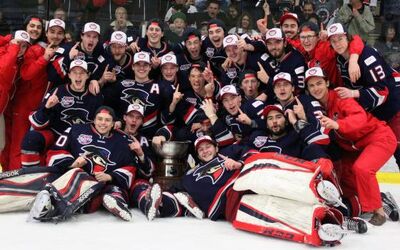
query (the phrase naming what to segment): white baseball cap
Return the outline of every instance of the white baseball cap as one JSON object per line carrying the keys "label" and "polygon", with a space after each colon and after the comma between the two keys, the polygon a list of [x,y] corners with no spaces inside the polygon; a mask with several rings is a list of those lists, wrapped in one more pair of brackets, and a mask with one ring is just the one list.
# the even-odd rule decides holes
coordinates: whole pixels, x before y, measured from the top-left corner
{"label": "white baseball cap", "polygon": [[146,52],[138,52],[134,54],[134,64],[143,61],[141,62],[145,62],[149,64],[150,64],[150,54]]}
{"label": "white baseball cap", "polygon": [[344,28],[341,23],[335,23],[331,25],[328,28],[328,38],[329,38],[334,35],[345,34],[347,33],[344,30]]}
{"label": "white baseball cap", "polygon": [[225,94],[239,95],[235,86],[233,85],[227,85],[222,88],[221,89],[219,92],[219,98],[222,99]]}
{"label": "white baseball cap", "polygon": [[238,40],[239,40],[237,36],[235,35],[230,35],[226,36],[223,40],[223,47],[226,48],[228,46],[237,45]]}
{"label": "white baseball cap", "polygon": [[65,29],[65,22],[63,20],[59,19],[51,19],[48,24],[48,28],[46,29],[48,29],[55,26],[61,27],[64,31]]}
{"label": "white baseball cap", "polygon": [[313,67],[309,69],[308,69],[305,74],[305,82],[306,82],[312,77],[319,77],[326,78],[326,77],[323,71],[320,67]]}
{"label": "white baseball cap", "polygon": [[100,27],[97,23],[91,22],[89,22],[84,25],[83,33],[90,32],[92,31],[98,33],[100,36]]}
{"label": "white baseball cap", "polygon": [[271,28],[273,29],[269,29],[266,34],[266,40],[272,39],[283,40],[283,34],[281,29],[277,28]]}
{"label": "white baseball cap", "polygon": [[144,107],[142,105],[135,103],[134,104],[130,104],[127,109],[126,114],[127,114],[133,111],[137,112],[143,116],[144,116]]}
{"label": "white baseball cap", "polygon": [[285,72],[282,72],[278,73],[278,74],[274,76],[273,80],[273,84],[274,84],[278,81],[281,80],[285,80],[291,83],[292,83],[292,78],[290,74]]}
{"label": "white baseball cap", "polygon": [[127,45],[127,36],[124,32],[120,31],[116,31],[112,33],[111,38],[109,43],[110,45],[115,43],[123,45]]}
{"label": "white baseball cap", "polygon": [[160,66],[162,66],[167,63],[172,63],[170,64],[178,65],[177,62],[176,56],[173,54],[167,54],[161,57],[161,62]]}
{"label": "white baseball cap", "polygon": [[30,36],[26,31],[22,30],[17,30],[14,35],[14,39],[26,42],[30,44]]}
{"label": "white baseball cap", "polygon": [[200,146],[201,143],[206,142],[213,143],[211,144],[216,145],[215,141],[209,136],[207,135],[203,136],[202,136],[195,140],[197,141],[194,142],[195,150],[197,151],[199,146]]}
{"label": "white baseball cap", "polygon": [[79,59],[75,59],[77,60],[73,60],[70,64],[70,69],[69,67],[70,72],[74,67],[80,67],[84,69],[86,71],[88,71],[88,67],[87,63],[83,60]]}

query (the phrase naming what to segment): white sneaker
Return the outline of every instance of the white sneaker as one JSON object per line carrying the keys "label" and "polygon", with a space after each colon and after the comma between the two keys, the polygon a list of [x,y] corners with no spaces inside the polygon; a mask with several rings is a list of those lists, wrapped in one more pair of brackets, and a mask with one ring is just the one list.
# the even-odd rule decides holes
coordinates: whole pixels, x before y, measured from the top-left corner
{"label": "white sneaker", "polygon": [[125,205],[118,201],[117,200],[116,198],[109,194],[105,194],[103,197],[103,206],[110,212],[116,216],[126,221],[131,221],[132,219],[132,215],[128,208]]}
{"label": "white sneaker", "polygon": [[162,196],[162,192],[161,188],[159,184],[155,183],[149,190],[149,192],[146,197],[146,213],[145,213],[148,220],[151,221],[155,218],[158,212],[159,207],[161,203]]}
{"label": "white sneaker", "polygon": [[49,211],[53,209],[51,202],[50,194],[47,190],[43,190],[38,193],[32,206],[30,210],[30,212],[28,216],[27,221],[30,222],[34,220],[39,220],[48,214]]}
{"label": "white sneaker", "polygon": [[192,214],[197,218],[199,219],[203,219],[204,217],[204,213],[193,200],[191,196],[188,193],[184,192],[177,192],[179,193],[174,193],[174,195],[177,199],[180,204],[184,207]]}
{"label": "white sneaker", "polygon": [[341,226],[336,224],[331,224],[327,223],[327,224],[320,225],[318,229],[318,234],[321,240],[328,242],[332,242],[341,240],[345,234],[345,233]]}

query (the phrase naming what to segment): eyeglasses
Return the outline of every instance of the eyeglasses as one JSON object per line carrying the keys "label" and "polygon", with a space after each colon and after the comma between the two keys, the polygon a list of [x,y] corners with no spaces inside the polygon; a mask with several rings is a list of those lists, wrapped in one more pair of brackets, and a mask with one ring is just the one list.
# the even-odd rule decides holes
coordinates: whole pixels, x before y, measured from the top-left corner
{"label": "eyeglasses", "polygon": [[310,40],[314,37],[316,37],[316,35],[309,35],[305,36],[300,36],[300,40],[306,41],[304,40]]}

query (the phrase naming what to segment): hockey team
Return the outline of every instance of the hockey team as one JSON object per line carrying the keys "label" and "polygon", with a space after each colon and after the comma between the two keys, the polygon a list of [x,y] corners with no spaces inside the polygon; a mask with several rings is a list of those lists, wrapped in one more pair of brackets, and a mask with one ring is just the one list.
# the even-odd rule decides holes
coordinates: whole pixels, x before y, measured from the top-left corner
{"label": "hockey team", "polygon": [[[164,23],[157,19],[150,20],[142,37],[116,30],[108,37],[102,37],[100,24],[88,22],[82,27],[78,42],[66,42],[66,23],[60,19],[43,20],[37,17],[27,18],[24,28],[0,39],[0,161],[3,171],[0,175],[0,212],[28,210],[30,221],[64,221],[78,212],[90,213],[102,208],[125,221],[132,220],[131,208],[138,208],[150,220],[160,217],[192,216],[199,219],[228,220],[238,229],[318,246],[338,244],[346,232],[366,233],[368,223],[379,227],[388,220],[399,221],[398,207],[390,193],[380,192],[376,174],[392,155],[400,164],[400,74],[388,65],[378,51],[364,43],[360,36],[349,34],[342,23],[333,23],[324,30],[313,22],[301,22],[295,13],[287,12],[280,17],[280,27],[269,28],[263,19],[257,23],[260,31],[257,35],[229,34],[223,21],[214,18],[206,23],[207,36],[202,36],[197,29],[186,29],[182,43],[171,44],[164,41]],[[191,141],[189,151],[198,163],[192,168],[188,168],[178,184],[165,189],[153,180],[157,162],[153,147],[161,147],[165,141]]]}

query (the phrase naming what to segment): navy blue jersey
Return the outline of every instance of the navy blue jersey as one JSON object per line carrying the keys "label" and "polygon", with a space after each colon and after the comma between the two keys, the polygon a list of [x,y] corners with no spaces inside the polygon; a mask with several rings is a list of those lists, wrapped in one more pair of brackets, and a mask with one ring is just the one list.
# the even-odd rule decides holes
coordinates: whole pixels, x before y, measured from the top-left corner
{"label": "navy blue jersey", "polygon": [[69,67],[72,60],[76,59],[80,59],[86,61],[88,66],[88,71],[90,74],[90,80],[99,80],[102,76],[103,73],[106,66],[106,58],[104,50],[102,46],[98,43],[95,49],[92,54],[87,54],[82,50],[80,45],[77,46],[78,54],[74,59],[69,59],[69,53],[71,49],[75,44],[67,43],[58,48],[55,54],[48,65],[47,72],[48,70],[48,79],[54,86],[58,86],[64,84],[67,78],[66,76],[69,71]]}
{"label": "navy blue jersey", "polygon": [[221,66],[223,64],[227,57],[225,51],[223,47],[217,48],[212,44],[211,40],[207,37],[202,41],[202,45],[201,50],[204,57],[203,61],[209,61],[211,66],[212,70],[217,77],[219,79],[222,74],[223,70]]}
{"label": "navy blue jersey", "polygon": [[375,115],[379,119],[387,121],[391,119],[396,113],[400,111],[400,79],[396,80],[393,75],[395,72],[384,60],[380,54],[373,48],[365,46],[359,58],[358,62],[361,72],[361,76],[355,83],[351,83],[348,71],[348,62],[344,57],[340,56],[337,57],[337,64],[341,74],[345,87],[359,90],[360,94],[358,101],[363,108]]}
{"label": "navy blue jersey", "polygon": [[[106,61],[105,65],[108,65],[108,71],[111,71],[110,72],[114,70],[116,74],[117,81],[120,81],[126,79],[132,79],[133,77],[133,72],[132,68],[133,60],[133,55],[132,53],[127,51],[125,54],[126,58],[122,65],[121,65],[116,61],[114,59],[111,53],[110,48],[109,46],[105,51],[106,55]],[[105,87],[110,84],[111,83],[106,83]]]}
{"label": "navy blue jersey", "polygon": [[177,62],[179,66],[178,77],[178,82],[180,85],[180,92],[184,92],[190,89],[191,87],[189,80],[190,69],[191,69],[192,64],[206,64],[203,58],[198,59],[200,60],[192,60],[190,56],[186,54],[186,49],[185,52],[176,55],[177,59]]}
{"label": "navy blue jersey", "polygon": [[[234,182],[239,174],[241,170],[227,170],[224,164],[225,160],[219,156],[217,156],[208,162],[199,164],[194,168],[188,171],[182,178],[182,184],[185,189],[199,206],[207,215],[212,220],[218,220],[224,215],[226,200],[226,193],[233,186]],[[220,154],[221,154],[237,161],[242,160],[249,156],[243,146],[233,145],[232,146],[220,149]]]}
{"label": "navy blue jersey", "polygon": [[126,111],[129,105],[135,103],[140,103],[144,108],[144,122],[141,131],[146,137],[151,138],[157,130],[161,127],[163,123],[167,123],[167,114],[170,102],[172,100],[173,88],[170,84],[162,83],[163,82],[158,83],[151,80],[144,83],[139,83],[134,80],[126,79],[117,83],[116,91],[112,99],[113,105],[111,106],[115,108],[118,117],[121,118]]}
{"label": "navy blue jersey", "polygon": [[250,119],[254,121],[253,126],[248,125],[241,123],[236,120],[239,114],[233,115],[228,114],[223,118],[218,118],[216,122],[211,126],[211,130],[219,146],[224,146],[229,145],[237,141],[246,141],[253,130],[258,128],[260,129],[265,128],[265,123],[263,117],[264,103],[258,100],[245,100],[240,107],[243,112],[248,115]]}
{"label": "navy blue jersey", "polygon": [[[315,143],[323,145],[328,145],[330,141],[329,138],[329,131],[322,127],[318,118],[316,118],[320,116],[325,113],[324,109],[319,102],[312,97],[307,95],[299,95],[298,98],[303,106],[305,113],[307,121],[310,125],[305,128],[303,132],[306,136],[305,135],[305,140],[308,144]],[[282,107],[284,111],[288,109],[292,109],[293,111],[293,106],[298,104],[297,103],[296,99],[294,99]]]}
{"label": "navy blue jersey", "polygon": [[60,102],[48,110],[45,105],[49,97],[56,91],[54,89],[47,93],[39,109],[29,116],[29,119],[32,125],[36,129],[50,129],[57,134],[60,135],[69,127],[75,124],[83,124],[93,121],[95,112],[103,103],[103,95],[98,95],[94,96],[87,90],[81,93],[73,91],[68,84],[67,84],[57,87],[57,92],[56,94]]}
{"label": "navy blue jersey", "polygon": [[[267,53],[262,54],[259,60],[262,65],[269,76],[269,82],[268,86],[272,86],[273,77],[280,72],[285,72],[291,74],[292,78],[292,82],[295,87],[295,91],[296,95],[300,93],[305,93],[305,81],[304,83],[305,76],[305,72],[307,69],[307,65],[304,58],[302,54],[296,50],[288,46],[286,54],[281,62],[278,61]],[[259,69],[258,64],[255,71],[257,72]],[[267,94],[272,92],[268,90]]]}
{"label": "navy blue jersey", "polygon": [[83,155],[88,163],[82,167],[87,173],[92,174],[96,172],[103,172],[112,176],[112,183],[128,191],[134,179],[136,168],[139,165],[128,145],[129,143],[122,133],[116,131],[112,131],[109,136],[103,136],[97,132],[92,124],[79,124],[67,129],[63,135],[59,137],[54,146],[48,153],[48,165],[58,167],[62,169],[67,170],[78,157]]}
{"label": "navy blue jersey", "polygon": [[[148,42],[147,38],[139,38],[137,43],[141,50],[139,51],[142,51],[150,53],[150,58],[155,57],[161,58],[164,55],[170,52],[171,52],[171,50],[167,42],[161,41],[161,47],[159,48],[152,48]],[[160,67],[154,69],[154,67],[150,72],[150,78],[154,79],[158,79],[161,74]]]}

